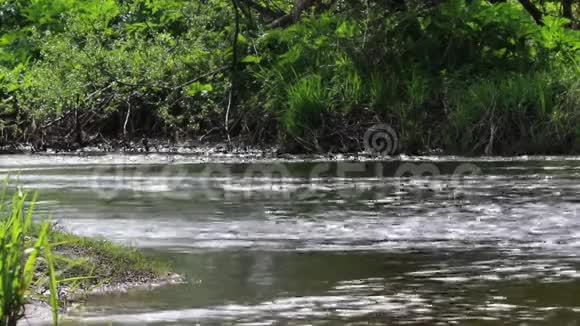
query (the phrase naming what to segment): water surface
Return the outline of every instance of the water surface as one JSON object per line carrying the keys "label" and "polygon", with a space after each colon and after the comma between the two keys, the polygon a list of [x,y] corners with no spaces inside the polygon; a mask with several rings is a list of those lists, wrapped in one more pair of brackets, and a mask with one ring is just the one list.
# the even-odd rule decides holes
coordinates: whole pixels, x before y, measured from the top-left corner
{"label": "water surface", "polygon": [[306,324],[391,325],[532,325],[568,325],[580,319],[580,221],[576,212],[580,207],[580,157],[534,157],[470,159],[453,157],[410,158],[381,160],[326,162],[323,158],[297,161],[229,157],[213,158],[178,156],[130,156],[111,155],[91,157],[59,156],[0,156],[0,174],[20,172],[19,180],[26,188],[41,190],[41,213],[53,215],[65,228],[83,235],[102,237],[141,248],[150,254],[169,257],[188,282],[151,291],[132,291],[126,294],[91,297],[86,305],[68,313],[74,324],[157,325],[302,325]]}

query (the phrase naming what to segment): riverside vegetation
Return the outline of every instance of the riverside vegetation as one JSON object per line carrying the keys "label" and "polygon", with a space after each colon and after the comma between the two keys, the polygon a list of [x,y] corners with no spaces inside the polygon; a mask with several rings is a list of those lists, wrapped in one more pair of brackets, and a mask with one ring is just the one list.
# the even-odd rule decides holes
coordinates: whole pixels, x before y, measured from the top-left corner
{"label": "riverside vegetation", "polygon": [[42,224],[33,241],[27,240],[27,236],[31,235],[32,216],[34,200],[25,214],[25,206],[27,195],[15,194],[10,207],[5,207],[5,197],[6,191],[4,191],[0,204],[0,259],[0,324],[8,326],[16,325],[19,320],[24,317],[24,309],[33,281],[41,281],[36,277],[37,267],[42,256],[45,262],[47,278],[43,276],[49,285],[50,291],[50,301],[53,313],[53,321],[56,325],[58,321],[57,283],[53,257],[48,238],[49,226],[46,222]]}
{"label": "riverside vegetation", "polygon": [[59,322],[59,310],[69,302],[81,300],[85,295],[97,290],[105,290],[118,291],[130,286],[146,285],[156,281],[168,280],[168,270],[166,265],[156,260],[147,258],[136,250],[121,247],[105,240],[80,237],[61,230],[48,221],[40,223],[33,221],[33,217],[36,195],[32,198],[28,194],[18,190],[13,196],[11,201],[7,199],[7,186],[5,186],[0,200],[0,325],[13,326],[26,316],[26,306],[34,302],[48,302],[52,308],[53,325]]}
{"label": "riverside vegetation", "polygon": [[0,0],[0,144],[6,148],[29,142],[37,151],[51,147],[66,150],[101,144],[120,146],[151,139],[179,142],[227,141],[248,144],[278,144],[287,152],[361,151],[364,131],[376,123],[387,123],[399,132],[400,149],[408,154],[431,149],[467,154],[568,153],[580,151],[580,3],[570,0],[447,0],[443,1],[305,0],[196,0]]}

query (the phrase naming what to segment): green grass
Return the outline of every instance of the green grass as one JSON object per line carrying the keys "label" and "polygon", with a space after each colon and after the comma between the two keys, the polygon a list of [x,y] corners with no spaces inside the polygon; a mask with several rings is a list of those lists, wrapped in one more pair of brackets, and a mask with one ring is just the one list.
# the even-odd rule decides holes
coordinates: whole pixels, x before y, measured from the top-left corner
{"label": "green grass", "polygon": [[287,130],[299,135],[306,129],[316,124],[328,106],[327,92],[319,75],[310,75],[301,79],[295,84],[290,87],[288,91],[288,109],[284,117],[284,123]]}
{"label": "green grass", "polygon": [[522,74],[499,72],[492,75],[466,82],[456,82],[459,87],[451,92],[449,99],[452,107],[450,120],[458,134],[456,138],[462,140],[463,151],[478,151],[493,138],[496,146],[504,143],[533,145],[546,151],[554,148],[555,143],[559,143],[576,133],[575,129],[579,124],[576,90],[577,76],[568,80],[565,76],[570,69],[554,68],[549,71],[541,71]]}
{"label": "green grass", "polygon": [[168,274],[170,267],[168,263],[146,255],[136,249],[115,244],[105,239],[83,237],[62,230],[56,227],[51,227],[48,232],[48,237],[52,243],[56,244],[53,249],[56,257],[56,266],[66,279],[80,275],[90,275],[90,278],[83,279],[72,287],[77,286],[88,291],[92,287],[104,284],[120,284],[160,278]]}
{"label": "green grass", "polygon": [[[32,227],[32,218],[36,196],[29,201],[28,194],[23,194],[19,191],[13,195],[12,200],[7,203],[6,199],[7,187],[5,186],[0,199],[0,325],[12,326],[17,324],[18,320],[24,317],[24,307],[31,295],[31,289],[38,279],[36,278],[37,268],[42,260],[46,267],[45,275],[50,291],[49,300],[52,306],[54,325],[58,324],[58,312],[57,283],[52,252],[48,238],[49,226],[47,222],[38,225],[35,239],[26,241],[26,238]],[[24,208],[28,203],[28,209]]]}

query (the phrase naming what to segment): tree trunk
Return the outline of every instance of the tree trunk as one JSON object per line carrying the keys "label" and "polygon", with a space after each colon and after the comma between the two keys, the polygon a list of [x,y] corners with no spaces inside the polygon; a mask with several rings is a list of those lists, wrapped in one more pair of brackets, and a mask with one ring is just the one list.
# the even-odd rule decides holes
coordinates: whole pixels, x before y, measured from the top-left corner
{"label": "tree trunk", "polygon": [[573,20],[574,19],[572,9],[572,4],[573,0],[562,0],[562,13],[563,17]]}

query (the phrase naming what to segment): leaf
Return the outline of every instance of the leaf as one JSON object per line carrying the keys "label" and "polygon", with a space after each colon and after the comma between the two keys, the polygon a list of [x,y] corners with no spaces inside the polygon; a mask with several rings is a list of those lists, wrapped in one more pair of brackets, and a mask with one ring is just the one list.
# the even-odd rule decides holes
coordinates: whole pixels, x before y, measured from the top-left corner
{"label": "leaf", "polygon": [[[56,274],[54,266],[53,258],[49,243],[47,238],[44,238],[44,246],[47,263],[49,272],[50,300],[52,314],[53,320],[53,325],[58,326],[58,294]],[[50,224],[46,223],[42,231],[43,234],[48,234],[48,225]]]}
{"label": "leaf", "polygon": [[213,88],[211,84],[203,84],[199,82],[194,82],[187,87],[186,91],[186,95],[191,96],[195,95],[200,92],[208,92],[213,90]]}
{"label": "leaf", "polygon": [[263,57],[253,55],[249,55],[245,57],[240,61],[243,63],[256,63],[256,64],[261,62],[262,58]]}
{"label": "leaf", "polygon": [[352,38],[355,34],[357,29],[356,25],[351,22],[347,21],[345,21],[337,28],[336,33],[338,37],[347,38]]}
{"label": "leaf", "polygon": [[247,43],[247,38],[243,35],[240,33],[239,35],[238,33],[238,38],[237,42],[240,44],[244,44]]}

